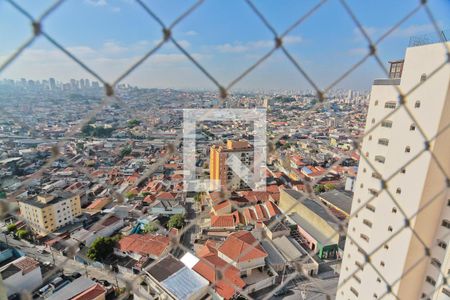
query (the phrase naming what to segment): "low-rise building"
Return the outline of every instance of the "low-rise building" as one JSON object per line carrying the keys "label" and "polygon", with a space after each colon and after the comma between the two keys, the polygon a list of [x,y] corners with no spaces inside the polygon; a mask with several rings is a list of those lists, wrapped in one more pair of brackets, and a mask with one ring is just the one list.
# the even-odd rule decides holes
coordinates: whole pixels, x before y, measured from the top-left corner
{"label": "low-rise building", "polygon": [[66,191],[49,194],[43,194],[27,200],[19,200],[19,206],[21,214],[33,232],[44,236],[66,225],[74,222],[75,218],[81,214],[80,196]]}

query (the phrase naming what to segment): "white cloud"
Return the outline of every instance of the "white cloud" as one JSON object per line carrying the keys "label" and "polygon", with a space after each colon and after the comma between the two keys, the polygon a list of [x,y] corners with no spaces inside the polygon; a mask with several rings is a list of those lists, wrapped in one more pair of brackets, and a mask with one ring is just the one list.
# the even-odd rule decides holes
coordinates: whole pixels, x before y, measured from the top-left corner
{"label": "white cloud", "polygon": [[95,6],[106,6],[108,4],[106,0],[85,0],[85,3]]}
{"label": "white cloud", "polygon": [[[237,41],[233,43],[227,43],[215,46],[216,50],[223,53],[241,53],[250,51],[254,51],[259,49],[272,48],[275,44],[274,40],[259,40],[257,41],[253,41],[245,42]],[[287,36],[283,38],[283,43],[287,45],[292,44],[297,44],[302,42],[302,38],[299,36]]]}
{"label": "white cloud", "polygon": [[193,30],[191,30],[186,32],[185,31],[184,35],[191,36],[199,35],[197,34],[199,33]]}

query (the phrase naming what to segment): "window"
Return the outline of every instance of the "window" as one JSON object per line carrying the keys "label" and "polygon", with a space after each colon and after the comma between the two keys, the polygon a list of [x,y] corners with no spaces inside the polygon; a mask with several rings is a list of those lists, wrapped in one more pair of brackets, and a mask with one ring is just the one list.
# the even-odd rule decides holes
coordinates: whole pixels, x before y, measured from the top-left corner
{"label": "window", "polygon": [[381,138],[378,140],[378,144],[386,146],[388,146],[389,142],[389,140],[385,138]]}
{"label": "window", "polygon": [[381,280],[378,276],[377,281],[379,283],[381,283]]}
{"label": "window", "polygon": [[351,292],[357,297],[359,296],[359,293],[356,291],[357,290],[352,287],[350,287]]}
{"label": "window", "polygon": [[364,268],[362,264],[357,261],[355,261],[355,265],[360,269],[363,270]]}
{"label": "window", "polygon": [[441,263],[438,259],[434,258],[432,258],[431,261],[431,265],[435,266],[436,268],[440,269],[442,264]]}
{"label": "window", "polygon": [[420,108],[421,103],[419,102],[421,101],[416,101],[414,107],[416,108]]}
{"label": "window", "polygon": [[374,103],[375,106],[377,106],[379,102],[377,99]]}
{"label": "window", "polygon": [[364,241],[369,242],[369,240],[370,240],[368,236],[364,234],[360,234],[360,236]]}
{"label": "window", "polygon": [[382,261],[381,260],[380,265],[381,267],[385,267],[385,263]]}
{"label": "window", "polygon": [[410,146],[406,146],[405,148],[405,152],[408,153],[410,153],[411,149]]}
{"label": "window", "polygon": [[450,290],[449,290],[445,288],[443,288],[442,291],[442,293],[450,297]]}
{"label": "window", "polygon": [[392,213],[397,213],[397,208],[395,207],[392,208]]}
{"label": "window", "polygon": [[385,163],[385,157],[381,156],[377,155],[379,156],[375,156],[375,161],[376,161],[380,163]]}
{"label": "window", "polygon": [[420,78],[420,82],[422,83],[426,81],[427,79],[427,75],[424,73],[423,73]]}
{"label": "window", "polygon": [[370,228],[372,228],[372,222],[368,221],[370,220],[364,219],[363,221],[363,225],[364,224]]}
{"label": "window", "polygon": [[401,194],[401,188],[397,188],[396,191],[397,194]]}
{"label": "window", "polygon": [[378,297],[378,295],[374,293],[373,296],[376,300]]}
{"label": "window", "polygon": [[369,211],[375,212],[375,207],[373,205],[367,204],[366,207],[366,209],[371,210]]}
{"label": "window", "polygon": [[381,179],[381,174],[380,174],[377,172],[372,172],[372,177],[377,179]]}
{"label": "window", "polygon": [[361,280],[358,276],[354,275],[353,274],[353,278],[359,283],[361,283]]}
{"label": "window", "polygon": [[428,276],[426,278],[426,282],[427,282],[433,286],[435,286],[436,282],[432,277]]}
{"label": "window", "polygon": [[397,104],[396,102],[390,101],[385,103],[385,108],[394,109],[396,108]]}
{"label": "window", "polygon": [[388,250],[389,249],[389,245],[387,244],[385,244],[384,247],[384,249]]}
{"label": "window", "polygon": [[379,195],[379,192],[376,190],[372,188],[369,188],[368,190],[371,195],[375,196],[375,197]]}
{"label": "window", "polygon": [[415,124],[411,124],[410,127],[410,131],[415,131],[416,127]]}
{"label": "window", "polygon": [[393,121],[385,120],[381,122],[381,125],[382,127],[391,128],[393,123],[391,122]]}
{"label": "window", "polygon": [[447,206],[450,206],[450,199],[448,199],[448,201]]}
{"label": "window", "polygon": [[392,232],[393,230],[392,226],[389,226],[388,229],[389,232]]}
{"label": "window", "polygon": [[450,229],[450,221],[445,219],[445,220],[442,221],[442,226],[447,228]]}
{"label": "window", "polygon": [[445,250],[447,247],[447,246],[446,242],[442,241],[443,240],[438,240],[438,246]]}
{"label": "window", "polygon": [[373,125],[375,122],[375,118],[372,118],[372,121],[371,121]]}
{"label": "window", "polygon": [[404,168],[402,168],[401,171],[402,174],[405,174],[406,173],[406,169]]}
{"label": "window", "polygon": [[372,140],[372,136],[370,135],[368,139],[370,142]]}

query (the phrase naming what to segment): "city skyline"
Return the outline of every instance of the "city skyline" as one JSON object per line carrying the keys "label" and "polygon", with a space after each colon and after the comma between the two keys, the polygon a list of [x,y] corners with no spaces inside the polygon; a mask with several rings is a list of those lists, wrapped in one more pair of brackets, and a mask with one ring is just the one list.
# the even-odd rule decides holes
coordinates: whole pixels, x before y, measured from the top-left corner
{"label": "city skyline", "polygon": [[[90,1],[79,3],[67,1],[60,6],[56,12],[43,21],[43,29],[68,50],[110,82],[116,78],[161,40],[161,28],[137,4],[130,1]],[[273,47],[273,35],[244,2],[234,2],[206,1],[174,28],[173,35],[180,45],[184,48],[221,83],[228,83],[253,64]],[[337,1],[325,1],[318,11],[287,35],[284,40],[284,46],[301,65],[319,87],[324,88],[367,54],[368,44],[349,16]],[[123,82],[147,88],[214,89],[214,85],[171,43],[167,43],[142,65],[129,75]],[[0,78],[15,78],[28,77],[35,80],[53,77],[67,81],[71,78],[94,78],[40,36],[19,58],[2,73]],[[311,87],[281,52],[276,52],[233,88],[247,90],[276,89],[310,89]],[[368,4],[350,3],[356,13],[366,21],[362,25],[372,39],[376,40],[400,20],[395,12],[412,11],[417,4],[411,1],[394,3],[374,1]],[[379,45],[377,53],[383,61],[400,57],[411,36],[426,34],[435,35],[435,30],[424,11],[419,11],[393,32]],[[1,2],[0,7],[0,34],[5,37],[0,52],[0,64],[30,35],[29,22],[6,2]],[[283,7],[270,2],[259,2],[258,7],[280,34],[319,1],[305,5],[292,1]],[[384,72],[373,58],[369,58],[337,86],[346,89],[368,90],[373,78],[384,77]],[[146,4],[168,24],[191,5],[193,1],[174,8],[171,2],[153,1]],[[430,6],[440,27],[449,29],[449,23],[444,16],[450,11],[450,4],[445,1],[431,1]],[[52,1],[45,1],[36,4],[19,0],[19,4],[39,15]],[[10,24],[16,24],[14,34],[8,30]],[[81,12],[85,18],[76,18]],[[385,8],[389,4],[388,14]]]}

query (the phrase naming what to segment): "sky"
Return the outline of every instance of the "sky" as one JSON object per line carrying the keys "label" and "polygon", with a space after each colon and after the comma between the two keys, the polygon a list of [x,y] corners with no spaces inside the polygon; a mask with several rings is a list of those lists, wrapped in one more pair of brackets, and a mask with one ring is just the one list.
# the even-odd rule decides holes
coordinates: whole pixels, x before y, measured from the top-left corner
{"label": "sky", "polygon": [[[161,27],[133,0],[67,0],[43,21],[43,30],[65,48],[109,82],[114,81],[162,39]],[[205,0],[200,6],[173,28],[173,37],[224,87],[269,51],[273,45],[274,36],[243,0]],[[288,34],[284,40],[285,47],[318,86],[324,89],[367,54],[368,43],[338,0],[328,0],[313,14]],[[142,87],[215,89],[215,85],[169,41],[127,77],[122,82]],[[0,74],[0,78],[46,79],[52,77],[62,81],[84,78],[93,79],[89,74],[41,36]],[[232,88],[239,90],[260,89],[269,90],[294,90],[311,89],[310,85],[281,51],[277,51]],[[376,40],[417,6],[419,0],[346,0],[372,39]],[[411,36],[436,33],[423,7],[422,8],[377,46],[378,54],[382,62],[402,58]],[[31,36],[30,21],[4,0],[0,0],[0,65],[22,44]],[[279,34],[283,32],[320,1],[309,0],[253,0],[254,4],[268,20]],[[337,85],[338,88],[368,90],[374,78],[384,78],[384,72],[371,57]],[[143,0],[167,26],[196,2],[186,0]],[[450,0],[429,0],[429,6],[439,26],[444,29],[450,29]],[[54,2],[47,0],[15,0],[36,19]]]}

